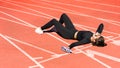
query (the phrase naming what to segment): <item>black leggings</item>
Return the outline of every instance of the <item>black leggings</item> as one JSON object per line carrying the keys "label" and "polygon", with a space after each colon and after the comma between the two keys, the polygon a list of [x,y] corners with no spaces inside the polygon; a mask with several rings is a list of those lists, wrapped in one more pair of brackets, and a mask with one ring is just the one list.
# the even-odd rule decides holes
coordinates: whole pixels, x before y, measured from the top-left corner
{"label": "black leggings", "polygon": [[[42,30],[52,27],[54,24],[54,28],[57,30],[53,32],[55,32],[62,37],[68,39],[73,39],[74,37],[74,33],[77,31],[69,18],[66,14],[62,14],[59,21],[58,21],[55,19],[53,19],[43,26],[41,28]],[[52,33],[51,29],[50,31],[47,32],[50,32],[51,31]],[[64,26],[63,24],[64,22]]]}

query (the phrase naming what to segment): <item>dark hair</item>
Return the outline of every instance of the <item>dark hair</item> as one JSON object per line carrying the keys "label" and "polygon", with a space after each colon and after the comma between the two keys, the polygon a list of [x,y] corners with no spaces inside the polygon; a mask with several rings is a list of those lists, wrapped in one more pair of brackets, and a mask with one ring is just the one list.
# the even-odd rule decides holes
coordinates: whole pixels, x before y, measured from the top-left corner
{"label": "dark hair", "polygon": [[103,36],[101,36],[97,39],[95,39],[95,42],[92,42],[93,47],[94,46],[103,47],[107,45],[104,41],[105,41]]}

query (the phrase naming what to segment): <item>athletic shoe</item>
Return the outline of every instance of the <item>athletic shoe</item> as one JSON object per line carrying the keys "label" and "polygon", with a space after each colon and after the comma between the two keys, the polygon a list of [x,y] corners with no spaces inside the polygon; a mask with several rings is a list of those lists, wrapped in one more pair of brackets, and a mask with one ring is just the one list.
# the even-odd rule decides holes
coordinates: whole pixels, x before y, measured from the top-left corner
{"label": "athletic shoe", "polygon": [[73,53],[71,52],[73,51],[68,48],[63,46],[62,48],[61,46],[61,50],[68,53]]}
{"label": "athletic shoe", "polygon": [[43,34],[43,30],[39,27],[35,29],[35,32],[39,34]]}

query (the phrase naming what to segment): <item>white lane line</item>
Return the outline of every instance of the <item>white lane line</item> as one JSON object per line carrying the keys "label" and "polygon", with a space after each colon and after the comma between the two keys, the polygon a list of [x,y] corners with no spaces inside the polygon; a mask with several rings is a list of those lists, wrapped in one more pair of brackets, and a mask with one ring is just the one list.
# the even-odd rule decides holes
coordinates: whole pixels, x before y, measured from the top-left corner
{"label": "white lane line", "polygon": [[[80,15],[80,16],[84,16],[84,17],[90,17],[90,18],[97,19],[97,20],[100,20],[106,22],[106,23],[110,23],[110,24],[116,25],[116,26],[120,26],[120,24],[119,24],[120,22],[119,21],[110,20],[110,19],[103,19],[103,18],[95,17],[95,16],[87,15],[87,14],[79,13],[79,12],[73,11],[73,12],[71,12],[72,10],[69,11],[65,11],[66,9],[64,8],[63,9],[65,9],[65,10],[60,10],[60,9],[53,9],[53,8],[49,8],[49,7],[36,6],[36,7],[46,8],[46,9],[55,10],[60,12],[67,12],[67,13],[74,14],[74,15]],[[25,4],[20,2],[16,2],[21,4]],[[58,18],[54,17],[53,15],[52,18],[55,18],[58,19]],[[14,4],[15,5],[14,3],[11,3],[12,5]],[[48,16],[51,17],[50,15],[46,15]],[[25,8],[27,9],[27,7],[24,7]],[[29,5],[26,3],[26,5]],[[17,7],[18,5],[16,5]],[[60,8],[62,8],[61,6]],[[68,8],[67,10],[69,10]],[[20,5],[19,6],[20,7]],[[7,2],[8,3],[8,2]],[[10,2],[9,3],[10,3]],[[32,5],[33,6],[33,5]],[[22,6],[23,7],[23,6]],[[59,6],[58,6],[59,7]],[[36,11],[36,10],[35,10]],[[114,22],[114,23],[113,23]]]}
{"label": "white lane line", "polygon": [[44,68],[44,66],[43,66],[34,59],[27,53],[22,49],[10,40],[6,37],[4,35],[0,34],[0,36],[8,42],[15,47],[26,56],[30,59],[37,65],[41,68]]}
{"label": "white lane line", "polygon": [[40,50],[41,50],[50,54],[57,54],[53,52],[39,47],[35,45],[30,44],[26,42],[22,41],[19,40],[8,36],[4,36],[7,38],[11,40],[14,40],[15,41],[26,45],[37,49]]}
{"label": "white lane line", "polygon": [[108,4],[101,3],[90,1],[80,0],[76,0],[76,1],[88,3],[92,4],[101,5],[105,6],[112,7],[120,8],[120,6]]}
{"label": "white lane line", "polygon": [[109,11],[105,10],[107,11],[101,9],[89,8],[91,7],[87,8],[89,7],[79,6],[71,4],[64,3],[52,1],[48,0],[50,1],[46,0],[42,0],[42,1],[51,3],[63,5],[72,6],[73,7],[82,8],[90,10],[98,11],[107,13],[116,14],[120,14],[119,12],[115,12]]}
{"label": "white lane line", "polygon": [[21,18],[18,18],[10,14],[6,13],[2,11],[0,11],[0,13],[4,14],[8,16],[17,20],[24,23],[25,24],[31,27],[36,28],[36,26],[32,25],[29,23],[20,19]]}

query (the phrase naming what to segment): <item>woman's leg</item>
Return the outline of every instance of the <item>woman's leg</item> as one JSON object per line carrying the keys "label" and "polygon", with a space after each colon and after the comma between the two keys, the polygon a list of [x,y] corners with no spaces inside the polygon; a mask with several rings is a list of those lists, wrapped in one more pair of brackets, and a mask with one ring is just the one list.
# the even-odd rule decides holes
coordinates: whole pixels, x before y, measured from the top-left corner
{"label": "woman's leg", "polygon": [[[77,31],[71,21],[68,16],[64,13],[64,14],[61,15],[59,22],[60,23],[62,24],[65,23],[65,28],[70,29],[68,30],[73,30],[75,33]],[[57,32],[56,28],[54,26],[53,28],[45,32]]]}
{"label": "woman's leg", "polygon": [[[60,18],[59,23],[63,24],[64,23],[65,24],[65,28],[69,29],[70,30],[74,30],[74,32],[77,31],[71,21],[68,16],[64,13],[65,14],[62,14]],[[51,29],[44,32],[57,32],[56,28],[54,27]]]}
{"label": "woman's leg", "polygon": [[[60,35],[60,36],[64,38],[68,38],[68,39],[72,37],[73,33],[72,35],[72,32],[69,32],[71,31],[66,28],[60,23],[55,19],[52,19],[52,20],[40,28],[43,30],[49,28],[53,26],[56,28],[57,32],[56,33]],[[46,31],[45,30],[45,32],[46,32]]]}
{"label": "woman's leg", "polygon": [[73,29],[71,30],[76,30],[73,24],[68,16],[64,13],[63,13],[60,18],[59,22],[62,24],[64,23],[65,24],[65,28],[69,29],[69,30]]}

